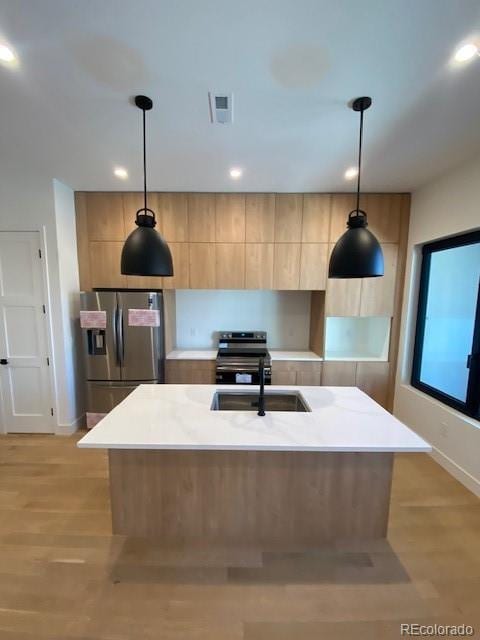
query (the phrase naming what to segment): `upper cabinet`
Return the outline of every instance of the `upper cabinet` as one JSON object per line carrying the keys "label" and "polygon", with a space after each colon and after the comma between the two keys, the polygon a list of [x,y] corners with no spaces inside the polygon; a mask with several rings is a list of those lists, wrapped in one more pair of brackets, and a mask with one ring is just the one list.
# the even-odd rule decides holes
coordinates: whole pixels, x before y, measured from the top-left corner
{"label": "upper cabinet", "polygon": [[355,208],[355,194],[189,193],[148,193],[148,206],[155,212],[158,230],[169,244],[173,255],[175,275],[171,278],[123,277],[120,272],[120,259],[122,243],[135,228],[136,211],[143,208],[143,194],[139,192],[108,193],[76,192],[77,238],[81,285],[83,289],[101,286],[125,286],[133,288],[229,288],[326,290],[325,313],[331,316],[392,316],[399,288],[399,274],[404,267],[405,230],[408,225],[410,199],[408,194],[364,194],[360,204],[367,211],[370,229],[381,242],[385,258],[385,274],[383,278],[356,280],[331,280],[327,278],[329,256],[335,242],[345,232],[348,213]]}
{"label": "upper cabinet", "polygon": [[215,242],[216,233],[215,208],[215,194],[205,193],[192,193],[188,195],[188,240],[191,242]]}
{"label": "upper cabinet", "polygon": [[106,193],[85,193],[87,220],[88,237],[90,241],[122,241],[125,236],[123,209],[123,194],[104,192]]}
{"label": "upper cabinet", "polygon": [[169,242],[188,242],[188,226],[187,197],[187,193],[157,193],[158,203],[158,212],[161,219],[161,230],[166,241]]}
{"label": "upper cabinet", "polygon": [[246,199],[245,194],[216,194],[215,199],[215,223],[216,227],[215,238],[216,242],[225,243],[245,243],[245,205]]}
{"label": "upper cabinet", "polygon": [[300,242],[302,238],[303,194],[277,194],[275,198],[275,228],[274,241],[278,243],[293,243]]}
{"label": "upper cabinet", "polygon": [[245,208],[246,216],[246,236],[245,238],[247,243],[270,243],[274,242],[275,228],[275,194],[246,194]]}
{"label": "upper cabinet", "polygon": [[302,243],[328,243],[329,239],[330,217],[332,198],[331,194],[309,194],[303,195]]}

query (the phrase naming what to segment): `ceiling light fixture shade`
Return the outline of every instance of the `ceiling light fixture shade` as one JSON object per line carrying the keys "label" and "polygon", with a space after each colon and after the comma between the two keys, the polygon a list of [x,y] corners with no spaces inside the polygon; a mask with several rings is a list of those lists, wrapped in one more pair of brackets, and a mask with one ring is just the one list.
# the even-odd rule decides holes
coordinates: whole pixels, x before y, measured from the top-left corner
{"label": "ceiling light fixture shade", "polygon": [[363,135],[363,112],[370,107],[372,102],[371,97],[359,97],[352,102],[352,109],[360,113],[359,155],[358,164],[356,203],[356,208],[349,213],[347,221],[347,230],[339,239],[335,245],[330,258],[329,267],[329,278],[351,278],[378,277],[384,275],[384,262],[382,249],[377,239],[367,228],[368,224],[366,212],[360,209],[361,162]]}
{"label": "ceiling light fixture shade", "polygon": [[155,229],[156,223],[155,213],[147,205],[146,158],[146,111],[152,109],[153,103],[151,99],[145,96],[135,96],[135,104],[143,113],[143,158],[144,180],[144,206],[136,212],[136,218],[135,223],[138,227],[128,237],[123,247],[121,259],[121,273],[125,275],[152,276],[173,276],[173,265],[171,253],[167,243]]}

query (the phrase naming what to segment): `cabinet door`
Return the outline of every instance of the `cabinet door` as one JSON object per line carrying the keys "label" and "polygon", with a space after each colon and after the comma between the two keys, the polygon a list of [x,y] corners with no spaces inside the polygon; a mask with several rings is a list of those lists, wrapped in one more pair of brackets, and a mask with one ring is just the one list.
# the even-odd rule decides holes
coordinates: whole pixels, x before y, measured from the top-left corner
{"label": "cabinet door", "polygon": [[293,244],[281,243],[274,244],[274,289],[282,290],[295,289],[299,289],[301,247],[300,243]]}
{"label": "cabinet door", "polygon": [[381,316],[392,317],[394,313],[395,291],[397,271],[398,244],[383,244],[382,248],[384,256],[385,271],[383,277],[362,279],[360,310],[360,316]]}
{"label": "cabinet door", "polygon": [[202,360],[169,360],[167,359],[165,363],[165,379],[167,384],[215,384],[215,362]]}
{"label": "cabinet door", "polygon": [[303,198],[303,194],[276,194],[275,201],[275,242],[284,243],[296,243],[301,241],[302,235],[302,218]]}
{"label": "cabinet door", "polygon": [[216,247],[215,243],[199,242],[199,243],[189,243],[189,285],[191,289],[211,289],[215,288],[216,281],[215,276],[216,270],[215,263]]}
{"label": "cabinet door", "polygon": [[120,241],[124,239],[125,235],[124,225],[123,202],[122,194],[105,192],[107,193],[86,193],[85,199],[86,203],[88,235],[89,241]]}
{"label": "cabinet door", "polygon": [[159,214],[161,218],[161,227],[164,237],[167,242],[186,242],[188,239],[187,193],[157,193]]}
{"label": "cabinet door", "polygon": [[323,362],[322,371],[322,386],[356,386],[356,370],[357,362],[343,362],[328,361]]}
{"label": "cabinet door", "polygon": [[329,243],[330,212],[331,206],[331,195],[327,194],[304,194],[303,199],[302,239],[302,242],[311,243]]}
{"label": "cabinet door", "polygon": [[275,221],[275,194],[246,194],[246,242],[259,243],[271,243],[274,241]]}
{"label": "cabinet door", "polygon": [[272,361],[272,385],[297,385],[297,369],[296,362],[292,361]]}
{"label": "cabinet door", "polygon": [[400,238],[400,222],[402,213],[404,210],[408,211],[410,206],[410,194],[365,194],[361,200],[361,207],[366,211],[368,218],[368,228],[377,238],[379,242],[388,243],[398,243]]}
{"label": "cabinet door", "polygon": [[300,283],[299,288],[305,290],[325,290],[326,285],[327,273],[328,243],[303,243],[301,246],[301,258]]}
{"label": "cabinet door", "polygon": [[245,244],[229,243],[216,243],[216,288],[221,289],[243,289],[245,286]]}
{"label": "cabinet door", "polygon": [[163,277],[163,287],[166,289],[180,289],[189,288],[189,247],[188,243],[182,243],[168,242],[172,256],[174,273],[174,277]]}
{"label": "cabinet door", "polygon": [[216,241],[223,243],[245,243],[245,194],[216,194],[215,198],[216,224]]}
{"label": "cabinet door", "polygon": [[[358,316],[360,312],[360,305],[362,282],[362,278],[345,279],[327,278],[325,302],[325,316]],[[334,246],[330,244],[329,251],[329,257]]]}
{"label": "cabinet door", "polygon": [[245,246],[245,289],[273,289],[274,243],[247,243]]}
{"label": "cabinet door", "polygon": [[123,242],[89,242],[89,251],[91,275],[91,282],[92,288],[100,287],[111,288],[122,288],[127,286],[127,280],[126,276],[122,275],[120,270],[121,254],[123,246]]}
{"label": "cabinet door", "polygon": [[390,364],[387,362],[358,362],[356,373],[356,385],[381,405],[386,408],[387,404],[389,377],[389,372]]}
{"label": "cabinet door", "polygon": [[351,194],[332,194],[331,199],[330,239],[330,243],[335,243],[338,239],[347,229],[347,223],[348,215],[355,207],[355,195]]}
{"label": "cabinet door", "polygon": [[188,234],[190,242],[215,242],[215,195],[207,193],[192,193],[188,195]]}
{"label": "cabinet door", "polygon": [[[136,216],[136,212],[140,209],[144,207],[144,200],[142,192],[127,192],[122,194],[123,202],[123,213],[124,219],[125,239],[133,231],[139,227],[135,224]],[[160,210],[158,206],[158,199],[156,193],[149,193],[148,195],[147,206],[154,211],[157,223],[155,229],[163,235],[162,219]]]}
{"label": "cabinet door", "polygon": [[297,371],[296,384],[306,386],[319,386],[321,383],[322,362],[302,362],[300,361],[296,363],[297,367]]}

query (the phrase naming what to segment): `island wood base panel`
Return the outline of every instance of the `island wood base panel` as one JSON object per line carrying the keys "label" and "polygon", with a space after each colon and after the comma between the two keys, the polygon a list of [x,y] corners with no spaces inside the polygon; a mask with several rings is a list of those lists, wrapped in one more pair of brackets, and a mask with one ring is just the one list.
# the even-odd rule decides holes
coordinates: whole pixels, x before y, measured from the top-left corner
{"label": "island wood base panel", "polygon": [[338,539],[368,539],[386,537],[393,459],[393,453],[230,451],[127,450],[109,449],[109,462],[113,533],[125,535],[155,537],[167,543],[201,544],[206,543],[244,545],[248,543],[271,544],[316,544]]}

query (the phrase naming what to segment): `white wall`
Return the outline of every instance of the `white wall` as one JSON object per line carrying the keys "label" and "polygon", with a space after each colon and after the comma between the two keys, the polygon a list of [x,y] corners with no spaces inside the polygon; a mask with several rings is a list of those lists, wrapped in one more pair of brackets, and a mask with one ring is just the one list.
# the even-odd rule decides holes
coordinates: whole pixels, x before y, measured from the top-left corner
{"label": "white wall", "polygon": [[57,243],[63,336],[62,358],[57,362],[57,371],[58,423],[67,428],[76,426],[84,414],[83,401],[83,385],[81,343],[81,338],[78,320],[79,314],[79,274],[77,254],[74,193],[72,189],[58,181],[54,180],[54,194],[55,216]]}
{"label": "white wall", "polygon": [[[48,310],[47,317],[53,338],[51,343],[52,381],[52,404],[54,411],[53,423],[46,428],[58,433],[66,433],[72,430],[68,407],[69,400],[66,396],[67,391],[61,379],[69,356],[69,340],[65,341],[62,308],[62,298],[64,294],[61,287],[54,196],[54,187],[51,179],[42,173],[42,169],[37,167],[29,170],[25,165],[21,167],[6,153],[0,156],[0,229],[7,231],[39,231],[44,241],[46,270],[48,283]],[[75,232],[70,235],[63,234],[62,247],[65,255],[70,251],[76,258],[75,241]]]}
{"label": "white wall", "polygon": [[394,407],[395,415],[428,440],[434,448],[434,457],[468,487],[480,496],[480,422],[467,417],[410,386],[410,379],[421,254],[421,246],[426,242],[480,228],[480,156],[413,193],[410,224],[400,346]]}
{"label": "white wall", "polygon": [[291,350],[309,350],[310,310],[311,293],[306,291],[203,290],[177,290],[176,295],[176,339],[178,348],[217,348],[216,332],[224,330],[246,331],[251,330],[265,330],[268,334],[268,347]]}

